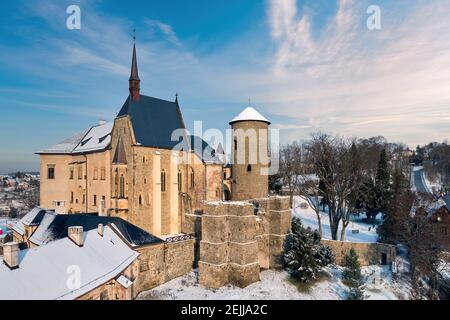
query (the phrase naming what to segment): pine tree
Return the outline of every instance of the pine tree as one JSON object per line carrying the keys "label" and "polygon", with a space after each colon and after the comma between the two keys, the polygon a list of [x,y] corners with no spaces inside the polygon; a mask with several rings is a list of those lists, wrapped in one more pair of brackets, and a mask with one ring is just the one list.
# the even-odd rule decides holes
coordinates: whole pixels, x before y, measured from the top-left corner
{"label": "pine tree", "polygon": [[350,300],[363,300],[364,298],[364,294],[363,289],[362,291],[360,287],[356,287],[358,288],[350,288],[347,299]]}
{"label": "pine tree", "polygon": [[284,264],[290,275],[295,279],[302,282],[307,283],[317,278],[320,271],[323,267],[333,262],[333,255],[331,249],[323,245],[320,241],[321,238],[319,233],[308,228],[304,228],[299,218],[293,218],[292,223],[292,233],[286,237],[285,245]]}
{"label": "pine tree", "polygon": [[376,179],[376,181],[377,185],[385,189],[389,189],[390,178],[390,174],[389,172],[387,154],[385,149],[384,148],[381,152],[377,170]]}
{"label": "pine tree", "polygon": [[360,263],[359,262],[359,258],[355,250],[352,248],[347,254],[344,259],[344,265],[345,269],[343,273],[343,282],[349,286],[355,288],[360,287],[362,279]]}

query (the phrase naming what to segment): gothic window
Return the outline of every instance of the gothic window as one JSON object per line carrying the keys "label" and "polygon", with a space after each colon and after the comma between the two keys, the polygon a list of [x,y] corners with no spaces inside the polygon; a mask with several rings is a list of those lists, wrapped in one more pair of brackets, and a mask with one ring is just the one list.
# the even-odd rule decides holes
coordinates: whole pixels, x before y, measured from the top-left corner
{"label": "gothic window", "polygon": [[78,180],[82,180],[83,174],[83,169],[80,165],[80,167],[78,167]]}
{"label": "gothic window", "polygon": [[121,175],[119,179],[119,198],[123,199],[124,197],[125,199],[125,179],[123,175]]}
{"label": "gothic window", "polygon": [[181,192],[182,190],[182,173],[180,169],[178,172],[178,191]]}
{"label": "gothic window", "polygon": [[115,195],[117,198],[119,193],[119,191],[118,193],[119,189],[119,177],[117,171],[117,169],[115,175],[114,179]]}
{"label": "gothic window", "polygon": [[70,180],[73,180],[74,178],[74,170],[71,166],[70,171]]}
{"label": "gothic window", "polygon": [[98,180],[98,170],[96,166],[94,169],[93,178],[93,180]]}
{"label": "gothic window", "polygon": [[250,164],[247,166],[247,172],[251,172],[252,170],[252,168]]}
{"label": "gothic window", "polygon": [[100,179],[102,180],[106,180],[106,171],[105,167],[102,167],[101,170],[101,174]]}
{"label": "gothic window", "polygon": [[190,188],[193,189],[195,185],[195,177],[193,168],[190,168]]}
{"label": "gothic window", "polygon": [[166,174],[164,170],[161,173],[161,191],[164,192],[166,191]]}

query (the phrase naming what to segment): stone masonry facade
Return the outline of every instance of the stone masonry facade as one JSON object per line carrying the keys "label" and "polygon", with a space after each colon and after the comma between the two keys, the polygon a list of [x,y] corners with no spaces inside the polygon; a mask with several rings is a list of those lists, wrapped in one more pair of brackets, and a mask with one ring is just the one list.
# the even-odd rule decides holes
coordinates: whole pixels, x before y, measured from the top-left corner
{"label": "stone masonry facade", "polygon": [[343,265],[346,254],[353,248],[358,255],[361,266],[385,264],[390,265],[396,259],[396,247],[393,245],[382,243],[368,243],[346,242],[322,239],[321,242],[332,249],[335,257],[335,263],[338,265]]}
{"label": "stone masonry facade", "polygon": [[200,284],[212,288],[219,288],[227,284],[231,284],[241,287],[245,287],[259,280],[259,275],[261,267],[267,269],[280,267],[280,257],[282,256],[285,236],[291,232],[291,213],[289,205],[289,198],[281,197],[275,197],[239,202],[205,202],[205,210],[201,218],[201,233],[202,237],[200,243],[199,280]]}

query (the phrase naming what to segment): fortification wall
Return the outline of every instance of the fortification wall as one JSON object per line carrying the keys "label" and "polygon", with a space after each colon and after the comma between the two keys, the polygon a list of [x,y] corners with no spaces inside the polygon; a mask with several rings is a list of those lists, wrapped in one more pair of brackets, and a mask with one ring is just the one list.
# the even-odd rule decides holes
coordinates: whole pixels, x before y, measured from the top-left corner
{"label": "fortification wall", "polygon": [[385,264],[389,265],[395,260],[396,256],[396,247],[393,245],[382,243],[368,243],[346,242],[332,240],[328,240],[322,239],[321,242],[331,248],[335,256],[335,263],[339,265],[343,265],[346,254],[353,248],[359,256],[359,261],[362,266]]}
{"label": "fortification wall", "polygon": [[291,212],[289,208],[289,198],[281,197],[274,197],[238,202],[205,202],[204,213],[201,217],[201,231],[202,238],[200,242],[199,282],[203,285],[213,288],[218,288],[230,283],[240,287],[244,287],[259,280],[259,273],[261,268],[276,268],[281,266],[279,258],[282,254],[285,235],[291,232]]}

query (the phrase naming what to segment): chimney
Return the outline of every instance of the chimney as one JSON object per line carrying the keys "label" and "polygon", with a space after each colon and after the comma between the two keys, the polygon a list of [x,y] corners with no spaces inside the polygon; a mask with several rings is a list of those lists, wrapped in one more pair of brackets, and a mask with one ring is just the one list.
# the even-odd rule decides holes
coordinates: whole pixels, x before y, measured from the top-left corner
{"label": "chimney", "polygon": [[84,244],[83,227],[81,226],[73,226],[68,228],[68,235],[69,239],[73,241],[77,246],[82,247]]}
{"label": "chimney", "polygon": [[103,224],[98,224],[98,229],[97,227],[98,234],[102,237],[103,237],[104,229],[104,228]]}
{"label": "chimney", "polygon": [[11,270],[19,268],[19,246],[17,242],[10,242],[3,245],[3,260],[4,262]]}

